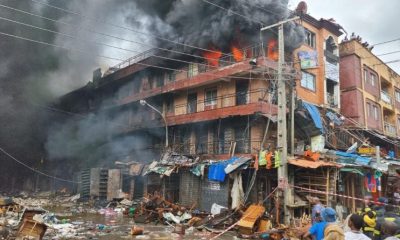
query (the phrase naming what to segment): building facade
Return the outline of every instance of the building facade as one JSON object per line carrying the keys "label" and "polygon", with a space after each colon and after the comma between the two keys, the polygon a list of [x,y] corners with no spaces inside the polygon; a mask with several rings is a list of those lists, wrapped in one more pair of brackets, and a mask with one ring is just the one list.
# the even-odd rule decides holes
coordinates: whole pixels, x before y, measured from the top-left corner
{"label": "building facade", "polygon": [[400,132],[400,76],[387,65],[383,61],[373,54],[367,46],[356,39],[352,39],[348,41],[343,41],[340,45],[340,60],[341,70],[340,74],[341,82],[341,97],[342,106],[341,111],[343,115],[357,122],[356,127],[374,130],[387,136],[396,138]]}

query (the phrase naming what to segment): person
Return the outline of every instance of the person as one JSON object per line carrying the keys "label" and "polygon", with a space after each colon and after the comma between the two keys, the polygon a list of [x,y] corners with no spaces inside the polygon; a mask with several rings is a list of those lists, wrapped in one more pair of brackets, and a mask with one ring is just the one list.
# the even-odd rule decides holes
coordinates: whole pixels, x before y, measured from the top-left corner
{"label": "person", "polygon": [[344,208],[341,202],[340,201],[336,204],[335,209],[337,214],[338,220],[339,222],[343,222],[344,218],[343,219]]}
{"label": "person", "polygon": [[371,239],[361,232],[361,228],[363,227],[363,219],[360,215],[356,214],[352,214],[349,219],[348,225],[350,229],[350,231],[346,232],[345,235],[345,240],[369,240]]}
{"label": "person", "polygon": [[395,235],[398,233],[399,229],[399,228],[396,223],[389,221],[385,221],[382,226],[382,232],[384,236],[388,236],[383,240],[400,240],[399,236]]}
{"label": "person", "polygon": [[[319,222],[315,222],[311,227],[307,233],[302,237],[306,238],[310,238],[311,236],[315,237],[316,240],[323,240],[321,239],[327,240],[331,239],[332,240],[340,240],[345,238],[340,238],[340,236],[344,236],[343,231],[338,225],[333,223],[336,221],[336,214],[335,210],[329,207],[328,208],[324,208],[322,212],[321,213],[321,221]],[[327,232],[327,226],[330,226],[330,228]],[[325,237],[329,237],[328,239]]]}
{"label": "person", "polygon": [[[394,226],[399,226],[400,224],[400,217],[394,212],[395,208],[393,205],[389,204],[388,204],[384,206],[385,210],[384,216],[381,216],[377,218],[377,223],[375,228],[375,232],[374,236],[375,240],[380,240],[385,239],[385,235],[383,232],[383,225],[390,222],[394,223]],[[398,238],[400,235],[398,235],[400,232],[397,232],[396,234],[397,236]]]}
{"label": "person", "polygon": [[321,200],[317,197],[313,197],[312,199],[311,197],[311,203],[313,204],[312,213],[312,223],[318,222],[321,221],[321,214],[324,209],[324,207],[320,201]]}
{"label": "person", "polygon": [[316,222],[312,225],[307,233],[302,236],[306,239],[309,239],[312,235],[316,240],[320,240],[324,239],[324,233],[325,227],[327,224],[328,223],[323,220],[319,221],[321,222]]}
{"label": "person", "polygon": [[336,222],[336,211],[330,207],[326,207],[322,212],[322,217],[327,223],[324,230],[324,240],[344,240],[344,232],[341,226],[339,226]]}
{"label": "person", "polygon": [[361,212],[359,212],[359,214],[363,219],[363,223],[362,230],[364,234],[368,237],[372,239],[376,233],[375,234],[376,220],[376,213],[374,210],[375,207],[371,201],[369,196],[365,196],[364,199],[364,203],[365,205]]}

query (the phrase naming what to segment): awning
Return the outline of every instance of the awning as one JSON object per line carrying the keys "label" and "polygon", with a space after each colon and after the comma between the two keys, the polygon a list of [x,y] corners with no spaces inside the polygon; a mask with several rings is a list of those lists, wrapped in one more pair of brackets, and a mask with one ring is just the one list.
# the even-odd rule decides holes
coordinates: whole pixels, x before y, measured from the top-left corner
{"label": "awning", "polygon": [[315,105],[304,102],[303,103],[303,107],[307,110],[311,117],[315,125],[319,130],[320,128],[321,133],[324,133],[324,129],[323,126],[322,121],[319,110],[318,109]]}
{"label": "awning", "polygon": [[305,159],[291,159],[287,161],[289,162],[287,163],[294,165],[305,168],[311,168],[315,169],[321,167],[327,166],[336,167],[340,167],[342,166],[338,164],[333,162],[317,161],[312,161]]}
{"label": "awning", "polygon": [[343,172],[347,172],[362,175],[360,176],[364,176],[364,173],[358,169],[354,168],[348,168],[344,167],[346,168],[341,168],[340,171]]}

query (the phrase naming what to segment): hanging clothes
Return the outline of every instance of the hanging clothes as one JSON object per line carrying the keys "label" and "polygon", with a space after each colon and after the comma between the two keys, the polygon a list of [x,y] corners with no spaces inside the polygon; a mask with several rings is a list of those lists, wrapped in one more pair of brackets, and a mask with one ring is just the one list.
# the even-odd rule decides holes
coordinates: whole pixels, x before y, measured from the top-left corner
{"label": "hanging clothes", "polygon": [[268,152],[266,155],[266,160],[267,164],[266,169],[271,169],[272,167],[272,157],[273,153],[272,152]]}
{"label": "hanging clothes", "polygon": [[259,166],[263,166],[267,164],[265,156],[266,156],[267,151],[263,150],[261,150],[259,154]]}
{"label": "hanging clothes", "polygon": [[277,168],[279,168],[281,164],[281,158],[280,153],[279,151],[275,151],[275,163],[274,167]]}
{"label": "hanging clothes", "polygon": [[244,194],[242,182],[242,177],[241,172],[235,172],[234,175],[234,180],[231,192],[232,203],[231,208],[234,209],[239,208],[243,203],[244,198]]}

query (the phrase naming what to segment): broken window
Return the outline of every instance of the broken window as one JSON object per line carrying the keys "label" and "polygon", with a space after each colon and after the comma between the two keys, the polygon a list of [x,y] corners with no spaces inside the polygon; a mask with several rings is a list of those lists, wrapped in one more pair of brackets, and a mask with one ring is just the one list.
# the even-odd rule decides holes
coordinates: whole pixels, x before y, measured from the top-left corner
{"label": "broken window", "polygon": [[159,73],[155,75],[154,78],[156,83],[156,87],[162,87],[164,84],[164,75],[163,73]]}
{"label": "broken window", "polygon": [[174,82],[176,79],[176,73],[175,71],[171,71],[166,73],[168,82]]}
{"label": "broken window", "polygon": [[316,40],[315,35],[316,34],[307,29],[305,29],[305,44],[306,44],[311,47],[314,48],[315,48],[316,43],[315,38]]}
{"label": "broken window", "polygon": [[187,113],[193,113],[197,112],[197,93],[190,93],[189,95],[188,93],[187,102]]}
{"label": "broken window", "polygon": [[302,73],[301,86],[310,90],[314,91],[316,90],[315,81],[315,75],[312,74],[304,71],[302,71]]}
{"label": "broken window", "polygon": [[205,91],[205,107],[212,107],[216,106],[217,102],[217,89],[215,88],[211,89],[209,89]]}
{"label": "broken window", "polygon": [[174,111],[174,98],[172,97],[168,98],[167,97],[166,104],[166,109],[167,113],[173,113]]}

